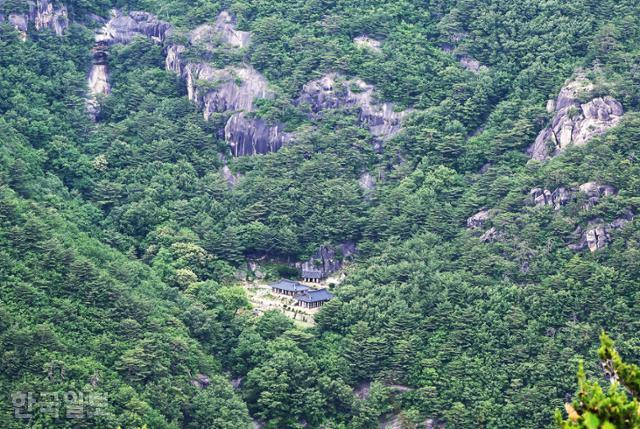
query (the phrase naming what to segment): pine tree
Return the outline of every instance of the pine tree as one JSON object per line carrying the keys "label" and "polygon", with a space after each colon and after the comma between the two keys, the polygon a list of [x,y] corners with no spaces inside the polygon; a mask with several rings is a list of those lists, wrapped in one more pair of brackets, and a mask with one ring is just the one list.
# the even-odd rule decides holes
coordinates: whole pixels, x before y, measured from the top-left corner
{"label": "pine tree", "polygon": [[565,429],[633,429],[640,428],[640,366],[624,363],[621,357],[613,347],[613,341],[603,332],[600,337],[601,343],[598,353],[606,376],[612,382],[607,392],[596,382],[587,381],[582,362],[579,367],[578,376],[579,389],[577,398],[572,404],[566,403],[565,407],[568,417],[563,421],[561,411],[556,411],[556,420],[560,428]]}

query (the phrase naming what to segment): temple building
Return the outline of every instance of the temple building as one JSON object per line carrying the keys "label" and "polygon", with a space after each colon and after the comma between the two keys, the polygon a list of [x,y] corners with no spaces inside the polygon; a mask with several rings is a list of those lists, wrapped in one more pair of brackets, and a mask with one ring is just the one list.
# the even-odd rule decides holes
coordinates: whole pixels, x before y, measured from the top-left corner
{"label": "temple building", "polygon": [[318,283],[324,278],[322,270],[314,268],[310,269],[307,267],[303,266],[302,273],[301,278],[302,276],[303,281],[314,283]]}
{"label": "temple building", "polygon": [[318,290],[311,290],[298,294],[293,298],[297,301],[297,305],[307,308],[315,308],[319,307],[323,305],[335,296],[326,289],[320,289]]}
{"label": "temple building", "polygon": [[300,293],[309,291],[310,288],[298,282],[286,279],[282,279],[277,282],[270,285],[270,286],[274,292],[280,294],[290,296],[294,296]]}

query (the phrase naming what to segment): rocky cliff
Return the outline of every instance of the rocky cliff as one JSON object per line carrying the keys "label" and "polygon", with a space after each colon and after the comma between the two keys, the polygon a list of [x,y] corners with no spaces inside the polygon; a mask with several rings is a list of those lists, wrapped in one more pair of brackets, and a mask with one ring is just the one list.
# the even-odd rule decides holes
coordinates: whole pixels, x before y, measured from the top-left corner
{"label": "rocky cliff", "polygon": [[221,38],[224,42],[234,47],[243,48],[248,46],[250,41],[251,36],[249,32],[239,31],[236,28],[236,20],[231,14],[226,11],[222,11],[217,18],[214,26],[214,30]]}
{"label": "rocky cliff", "polygon": [[124,14],[117,10],[113,10],[111,17],[101,29],[97,33],[95,38],[97,42],[104,42],[110,45],[120,43],[127,44],[137,36],[147,37],[158,42],[163,42],[170,33],[172,28],[170,24],[166,22],[158,20],[154,15],[144,12],[137,11]]}
{"label": "rocky cliff", "polygon": [[320,119],[324,110],[342,108],[355,109],[361,122],[367,126],[374,137],[383,140],[390,138],[401,130],[402,122],[409,114],[410,110],[396,111],[392,102],[379,102],[374,99],[374,87],[360,79],[348,79],[336,73],[330,73],[319,79],[311,81],[304,86],[301,94],[297,101],[298,105],[307,105],[312,116]]}
{"label": "rocky cliff", "polygon": [[144,12],[132,12],[128,14],[123,14],[117,10],[113,10],[110,19],[96,32],[93,53],[93,64],[88,77],[89,96],[87,100],[87,109],[91,116],[95,118],[99,111],[99,97],[108,95],[112,91],[109,83],[108,60],[108,47],[115,44],[125,44],[130,42],[136,37],[144,37],[149,38],[159,43],[163,42],[172,30],[171,24],[158,20],[154,15]]}
{"label": "rocky cliff", "polygon": [[303,272],[317,272],[321,278],[325,278],[342,268],[344,260],[351,257],[355,254],[356,250],[355,244],[350,242],[341,244],[334,248],[333,246],[322,246],[306,261],[297,265]]}
{"label": "rocky cliff", "polygon": [[540,132],[534,143],[528,150],[529,155],[536,160],[543,161],[560,153],[571,145],[581,146],[595,136],[600,135],[618,123],[624,114],[622,105],[616,100],[608,96],[591,98],[587,103],[581,103],[581,98],[588,97],[594,91],[594,85],[583,75],[578,75],[575,79],[567,83],[561,90],[556,100],[547,103],[547,110],[553,114],[551,124]]}
{"label": "rocky cliff", "polygon": [[165,64],[167,70],[174,72],[185,80],[189,99],[201,108],[206,120],[214,113],[231,113],[225,126],[224,136],[230,147],[233,156],[264,154],[276,151],[294,138],[291,133],[285,133],[281,124],[269,124],[265,121],[249,114],[255,111],[255,100],[263,98],[270,98],[274,96],[264,76],[248,65],[230,66],[223,68],[215,68],[208,63],[185,59],[185,53],[193,46],[201,46],[213,48],[217,39],[232,48],[243,48],[249,45],[250,33],[236,30],[235,21],[228,12],[222,11],[213,25],[205,24],[192,31],[188,38],[188,45],[173,45],[168,47]]}
{"label": "rocky cliff", "polygon": [[[29,25],[33,24],[37,30],[49,29],[53,31],[56,35],[60,36],[69,25],[68,12],[66,6],[62,4],[54,4],[48,0],[25,1],[28,11],[22,12],[10,13],[6,15],[0,14],[0,22],[7,21],[15,27],[22,35],[23,40],[26,40]],[[0,6],[5,4],[7,0],[0,0]]]}
{"label": "rocky cliff", "polygon": [[536,206],[553,206],[555,210],[559,210],[564,205],[570,201],[572,195],[572,191],[564,187],[560,187],[552,191],[541,188],[533,188],[528,195],[530,195],[532,204]]}
{"label": "rocky cliff", "polygon": [[269,153],[275,152],[293,139],[293,134],[284,132],[283,126],[279,124],[274,125],[270,125],[262,119],[255,117],[251,117],[245,113],[241,112],[235,114],[230,117],[225,126],[224,133],[225,139],[229,144],[232,153],[234,157]]}
{"label": "rocky cliff", "polygon": [[579,192],[585,195],[585,201],[582,207],[585,211],[592,208],[600,202],[601,198],[616,195],[617,191],[612,185],[600,184],[596,182],[587,182],[576,188],[559,187],[553,191],[541,188],[533,188],[529,193],[531,200],[531,204],[535,206],[552,206],[557,210],[571,201],[575,196]]}

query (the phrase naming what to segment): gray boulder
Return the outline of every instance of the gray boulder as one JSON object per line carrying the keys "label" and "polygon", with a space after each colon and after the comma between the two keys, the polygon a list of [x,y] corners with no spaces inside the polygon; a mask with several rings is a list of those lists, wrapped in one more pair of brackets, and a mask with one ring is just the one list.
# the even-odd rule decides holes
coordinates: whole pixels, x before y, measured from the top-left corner
{"label": "gray boulder", "polygon": [[466,223],[468,228],[473,229],[482,227],[489,218],[489,210],[483,209],[478,212],[472,216],[467,219]]}
{"label": "gray boulder", "polygon": [[588,182],[583,184],[579,186],[579,191],[585,194],[587,198],[583,208],[587,210],[598,204],[602,197],[612,196],[617,194],[617,190],[613,186],[607,185],[602,185],[595,182]]}
{"label": "gray boulder", "polygon": [[531,158],[539,161],[543,161],[562,152],[571,145],[581,146],[594,137],[602,134],[615,125],[620,121],[624,113],[622,105],[616,100],[609,96],[593,98],[583,105],[580,101],[580,97],[593,92],[595,86],[583,75],[578,75],[575,79],[567,83],[561,90],[555,103],[547,103],[547,110],[553,109],[554,115],[550,125],[541,131],[534,142],[527,151]]}
{"label": "gray boulder", "polygon": [[585,229],[578,227],[573,235],[579,237],[579,242],[568,245],[571,250],[581,250],[588,248],[592,252],[605,248],[611,240],[611,234],[614,230],[622,228],[634,219],[635,215],[628,209],[622,217],[618,218],[607,224],[600,219],[595,219],[590,221]]}
{"label": "gray boulder", "polygon": [[533,188],[530,192],[531,201],[534,206],[553,206],[555,210],[559,210],[562,206],[567,204],[571,199],[572,195],[572,191],[564,187],[560,187],[553,191],[553,192],[547,189],[539,188]]}
{"label": "gray boulder", "polygon": [[330,73],[319,79],[308,82],[303,88],[302,92],[296,103],[300,105],[307,105],[310,109],[312,118],[321,118],[323,110],[343,108],[353,108],[357,111],[360,122],[367,126],[373,136],[381,140],[389,139],[401,130],[403,121],[409,114],[411,110],[396,111],[393,103],[385,102],[379,103],[373,98],[374,87],[359,79],[347,79],[336,73]]}

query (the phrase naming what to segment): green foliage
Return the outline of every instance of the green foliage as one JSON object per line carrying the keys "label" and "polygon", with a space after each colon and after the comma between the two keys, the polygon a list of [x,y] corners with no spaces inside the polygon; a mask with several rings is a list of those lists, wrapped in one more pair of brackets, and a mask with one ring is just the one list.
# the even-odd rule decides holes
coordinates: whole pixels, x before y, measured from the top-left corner
{"label": "green foliage", "polygon": [[[95,124],[85,115],[85,79],[91,61],[92,31],[76,23],[61,38],[34,30],[23,43],[12,26],[0,24],[0,392],[8,398],[12,391],[89,389],[109,395],[107,415],[73,427],[225,428],[248,427],[251,415],[271,428],[369,428],[393,420],[412,428],[430,419],[450,427],[546,428],[574,382],[570,376],[578,359],[595,351],[594,334],[604,328],[619,338],[625,354],[637,354],[640,263],[638,220],[613,231],[608,248],[592,254],[570,250],[576,230],[599,218],[608,223],[639,210],[640,82],[637,71],[640,11],[636,1],[427,1],[387,0],[330,2],[301,0],[233,1],[140,0],[136,1],[65,1],[77,23],[88,13],[107,15],[111,7],[148,10],[186,31],[213,19],[225,7],[237,17],[239,28],[253,33],[250,47],[235,51],[214,40],[184,53],[221,66],[246,62],[265,75],[276,97],[258,101],[256,115],[296,132],[296,142],[271,155],[233,159],[221,135],[226,115],[214,115],[208,122],[186,98],[185,83],[164,68],[164,46],[139,38],[126,45],[110,47],[109,66],[113,94],[105,98]],[[296,277],[290,262],[305,259],[324,243],[357,242],[359,252],[332,300],[317,315],[315,329],[301,330],[279,311],[255,316],[236,277],[248,258],[268,260],[269,274]],[[544,104],[580,66],[596,84],[594,95],[613,95],[625,105],[625,120],[614,130],[543,164],[529,162],[524,152],[549,120]],[[309,117],[295,102],[304,83],[334,71],[375,85],[374,97],[414,111],[399,135],[377,143],[354,109],[325,110],[319,119]],[[579,394],[566,427],[623,427],[636,419],[637,403],[619,386],[606,391],[581,377]],[[585,210],[586,195],[578,195],[559,209],[532,206],[527,195],[532,188],[574,188],[591,180],[616,186],[618,193]],[[638,395],[637,366],[624,364],[605,337],[600,351],[632,394]],[[481,229],[466,229],[466,219],[483,207],[493,210]],[[363,34],[381,41],[381,52],[356,47],[352,39]],[[475,74],[458,64],[464,54],[487,66]],[[2,428],[25,427],[4,407],[0,419]],[[376,179],[375,189],[362,189],[359,179],[366,172]],[[51,427],[49,417],[38,414],[28,426]],[[220,171],[225,163],[236,179],[232,186]],[[624,423],[611,413],[610,404],[618,404]],[[492,227],[497,231],[493,240],[479,238]],[[210,379],[205,389],[197,376]],[[5,0],[3,10],[17,5]]]}
{"label": "green foliage", "polygon": [[601,345],[598,351],[603,367],[612,379],[612,383],[606,393],[597,382],[588,382],[581,362],[578,374],[578,380],[579,388],[577,397],[573,404],[565,404],[565,408],[569,417],[564,421],[560,412],[556,411],[556,419],[559,427],[568,429],[573,428],[595,429],[634,428],[640,427],[640,405],[638,401],[640,377],[640,369],[637,365],[624,363],[621,357],[613,347],[613,342],[606,334],[602,333],[600,339]]}

